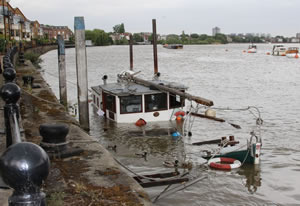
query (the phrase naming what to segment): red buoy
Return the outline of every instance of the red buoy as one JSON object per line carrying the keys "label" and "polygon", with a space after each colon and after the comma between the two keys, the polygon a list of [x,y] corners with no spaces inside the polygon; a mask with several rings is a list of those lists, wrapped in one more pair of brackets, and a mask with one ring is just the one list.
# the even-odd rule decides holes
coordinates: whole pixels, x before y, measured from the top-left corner
{"label": "red buoy", "polygon": [[140,127],[146,125],[147,124],[145,120],[141,118],[140,119],[136,121],[135,125]]}

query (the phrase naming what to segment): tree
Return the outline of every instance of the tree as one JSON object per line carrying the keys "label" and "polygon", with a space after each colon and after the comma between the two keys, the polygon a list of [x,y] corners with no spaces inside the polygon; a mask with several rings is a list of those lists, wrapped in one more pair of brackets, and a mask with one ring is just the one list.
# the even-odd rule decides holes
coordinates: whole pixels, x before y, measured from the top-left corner
{"label": "tree", "polygon": [[218,32],[215,36],[215,39],[218,40],[223,44],[227,44],[228,43],[226,35],[219,33]]}
{"label": "tree", "polygon": [[108,34],[103,30],[97,29],[92,30],[94,31],[88,30],[85,31],[86,39],[92,41],[94,45],[99,46],[101,46],[110,45],[112,41]]}
{"label": "tree", "polygon": [[114,33],[116,33],[120,34],[125,33],[125,28],[124,23],[120,23],[122,24],[118,24],[113,27],[113,29]]}
{"label": "tree", "polygon": [[133,36],[133,41],[138,42],[143,42],[144,41],[143,37],[139,34],[138,33],[134,33]]}
{"label": "tree", "polygon": [[190,35],[192,37],[190,38],[195,38],[195,39],[199,38],[199,35],[195,33],[194,33]]}

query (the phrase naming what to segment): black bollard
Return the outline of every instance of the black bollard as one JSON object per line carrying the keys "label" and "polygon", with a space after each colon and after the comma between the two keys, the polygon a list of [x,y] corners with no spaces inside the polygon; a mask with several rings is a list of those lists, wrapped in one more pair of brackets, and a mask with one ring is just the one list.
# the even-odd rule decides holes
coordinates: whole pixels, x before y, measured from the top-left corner
{"label": "black bollard", "polygon": [[21,93],[20,89],[16,84],[12,83],[6,83],[1,89],[0,91],[2,99],[5,101],[4,112],[5,123],[6,131],[6,144],[8,148],[12,143],[13,141],[12,142],[11,126],[9,120],[9,115],[13,114],[11,113],[16,113],[17,119],[19,118],[19,108],[17,104],[18,101],[20,97]]}
{"label": "black bollard", "polygon": [[45,198],[45,194],[41,192],[41,188],[43,181],[45,181],[49,173],[50,167],[50,162],[49,158],[47,154],[42,148],[35,144],[26,142],[17,143],[9,147],[3,154],[0,159],[0,174],[4,182],[9,186],[14,189],[12,196],[10,196],[8,201],[10,206],[46,206]]}
{"label": "black bollard", "polygon": [[78,155],[83,152],[83,149],[82,149],[78,147],[73,148],[68,145],[69,143],[66,139],[67,136],[69,132],[69,128],[68,125],[64,124],[49,123],[45,123],[39,126],[40,134],[42,137],[42,141],[40,144],[43,149],[47,152],[50,158],[65,158]]}
{"label": "black bollard", "polygon": [[6,68],[3,73],[3,77],[4,77],[6,83],[11,82],[13,82],[15,80],[16,76],[16,71],[12,68]]}
{"label": "black bollard", "polygon": [[49,154],[49,152],[56,153],[63,152],[67,147],[68,142],[66,141],[66,137],[69,131],[69,129],[68,125],[64,124],[51,124],[45,123],[39,126],[40,135],[43,137],[41,144],[40,144]]}

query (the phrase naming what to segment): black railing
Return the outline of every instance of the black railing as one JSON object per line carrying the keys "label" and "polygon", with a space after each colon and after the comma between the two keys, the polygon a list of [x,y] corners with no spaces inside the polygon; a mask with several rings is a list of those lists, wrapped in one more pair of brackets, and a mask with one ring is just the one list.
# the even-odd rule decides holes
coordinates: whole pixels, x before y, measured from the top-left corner
{"label": "black railing", "polygon": [[5,103],[4,110],[4,115],[6,139],[6,144],[7,148],[0,158],[0,174],[4,182],[10,187],[15,190],[8,200],[9,206],[18,206],[22,205],[31,206],[42,206],[46,205],[45,198],[45,194],[40,190],[43,182],[47,178],[50,167],[50,161],[46,152],[39,146],[35,144],[26,142],[22,142],[19,123],[19,109],[18,102],[21,95],[21,91],[18,85],[14,83],[16,75],[13,63],[14,56],[16,53],[16,47],[8,50],[6,54],[3,58],[3,66],[4,70],[3,75],[5,79],[5,83],[1,89],[1,96]]}

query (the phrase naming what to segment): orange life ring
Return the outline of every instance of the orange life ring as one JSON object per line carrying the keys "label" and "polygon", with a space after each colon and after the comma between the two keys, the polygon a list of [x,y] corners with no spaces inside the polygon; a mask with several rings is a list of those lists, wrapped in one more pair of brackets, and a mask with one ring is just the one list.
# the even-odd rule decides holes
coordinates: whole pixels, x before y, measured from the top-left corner
{"label": "orange life ring", "polygon": [[185,116],[185,112],[183,111],[177,111],[175,114],[176,117],[180,115],[180,116],[184,117]]}
{"label": "orange life ring", "polygon": [[208,161],[208,165],[212,168],[222,170],[229,170],[239,168],[241,166],[241,162],[238,160],[231,158],[222,157],[218,158],[214,158]]}

